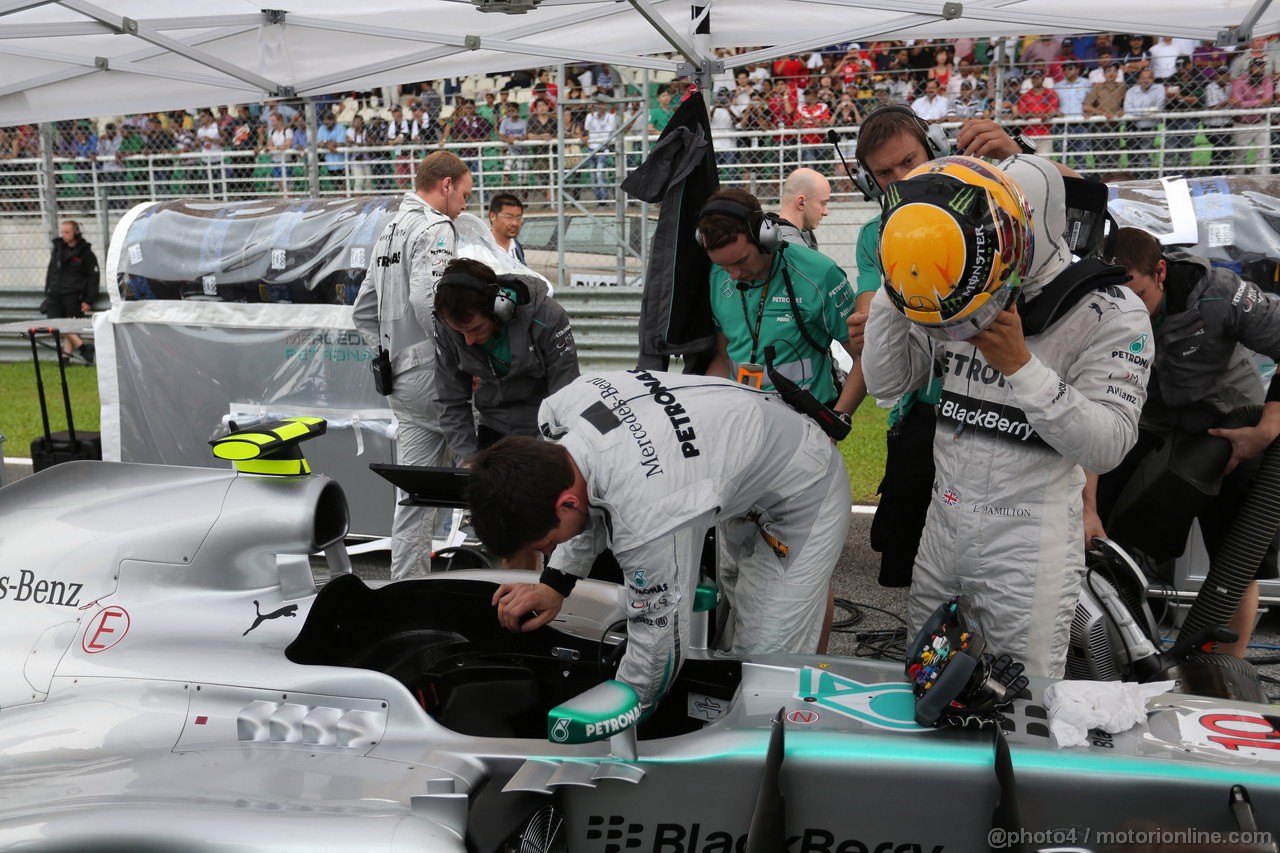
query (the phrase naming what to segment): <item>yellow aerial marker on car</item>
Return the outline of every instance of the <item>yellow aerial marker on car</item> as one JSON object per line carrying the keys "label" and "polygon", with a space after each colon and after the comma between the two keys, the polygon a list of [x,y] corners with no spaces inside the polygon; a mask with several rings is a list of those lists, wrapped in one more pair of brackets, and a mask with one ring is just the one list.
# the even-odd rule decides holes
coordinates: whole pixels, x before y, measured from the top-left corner
{"label": "yellow aerial marker on car", "polygon": [[241,431],[231,422],[232,433],[209,440],[216,458],[230,460],[239,472],[280,476],[293,476],[310,474],[310,466],[301,451],[300,442],[325,434],[327,426],[325,419],[314,417],[293,417],[259,424]]}

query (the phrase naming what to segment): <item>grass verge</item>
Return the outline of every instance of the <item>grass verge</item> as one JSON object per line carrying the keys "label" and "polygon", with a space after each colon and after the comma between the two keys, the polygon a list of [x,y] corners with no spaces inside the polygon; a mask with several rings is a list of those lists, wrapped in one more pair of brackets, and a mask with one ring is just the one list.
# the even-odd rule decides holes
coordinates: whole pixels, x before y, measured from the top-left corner
{"label": "grass verge", "polygon": [[[0,435],[4,435],[4,452],[6,457],[29,457],[32,440],[44,434],[34,368],[30,361],[14,363],[0,363]],[[66,372],[73,415],[78,430],[98,430],[100,410],[96,369],[79,363],[68,366]],[[55,432],[66,430],[66,418],[56,362],[51,351],[41,350],[41,365],[51,430]]]}
{"label": "grass verge", "polygon": [[887,427],[888,410],[876,406],[874,399],[868,398],[859,408],[852,420],[852,431],[838,446],[844,459],[850,480],[851,496],[854,503],[870,504],[878,502],[877,491],[884,469],[886,454],[885,434]]}
{"label": "grass verge", "polygon": [[[10,457],[29,457],[32,440],[43,434],[34,370],[30,362],[0,363],[0,435],[4,436],[4,454]],[[853,417],[853,430],[839,446],[849,474],[852,501],[856,503],[875,503],[877,488],[884,469],[887,410],[875,406],[873,400],[867,400]],[[73,363],[66,370],[72,409],[78,429],[98,430],[100,409],[96,368]],[[42,352],[42,369],[52,431],[65,430],[65,417],[56,365],[51,352]]]}

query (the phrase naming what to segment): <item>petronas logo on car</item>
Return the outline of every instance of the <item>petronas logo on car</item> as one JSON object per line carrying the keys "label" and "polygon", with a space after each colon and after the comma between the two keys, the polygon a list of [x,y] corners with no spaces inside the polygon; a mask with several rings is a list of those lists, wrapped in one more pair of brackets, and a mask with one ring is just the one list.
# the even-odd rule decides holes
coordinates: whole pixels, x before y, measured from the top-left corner
{"label": "petronas logo on car", "polygon": [[901,731],[920,732],[931,731],[918,725],[914,720],[914,696],[910,685],[902,682],[867,683],[812,667],[806,667],[800,672],[796,698],[805,702],[807,707],[819,707],[877,728]]}
{"label": "petronas logo on car", "polygon": [[556,720],[549,737],[553,741],[559,743],[563,743],[568,739],[569,733],[570,719],[561,717]]}

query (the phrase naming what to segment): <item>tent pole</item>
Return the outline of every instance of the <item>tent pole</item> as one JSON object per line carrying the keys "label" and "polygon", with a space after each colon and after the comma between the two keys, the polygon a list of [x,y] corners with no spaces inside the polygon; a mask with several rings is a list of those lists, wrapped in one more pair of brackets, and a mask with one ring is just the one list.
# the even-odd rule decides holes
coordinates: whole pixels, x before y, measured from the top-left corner
{"label": "tent pole", "polygon": [[[651,149],[651,141],[649,133],[650,95],[650,88],[649,69],[645,68],[642,72],[641,100],[640,111],[641,133],[642,137],[641,150],[644,155],[641,162],[648,157]],[[645,276],[648,266],[648,261],[650,250],[650,236],[648,223],[649,207],[647,201],[642,201],[640,208],[640,240],[641,254],[640,263],[641,277]]]}
{"label": "tent pole", "polygon": [[1003,80],[1006,58],[1006,50],[1007,42],[1002,36],[997,45],[997,58],[995,66],[994,84],[994,113],[992,117],[997,123],[1000,119],[1003,100]]}
{"label": "tent pole", "polygon": [[1238,26],[1229,26],[1219,31],[1215,43],[1217,47],[1241,47],[1251,41],[1254,27],[1270,5],[1273,0],[1257,0]]}
{"label": "tent pole", "polygon": [[[631,6],[678,52],[684,56],[689,63],[699,65],[704,61],[705,55],[673,29],[667,22],[651,5],[648,0],[628,0]],[[700,9],[709,7],[711,0],[705,0],[706,5],[702,7],[693,6],[693,14],[696,20]]]}
{"label": "tent pole", "polygon": [[39,136],[43,190],[41,194],[41,207],[43,223],[53,238],[58,235],[58,212],[57,207],[56,168],[53,161],[54,153],[54,142],[53,123],[44,122],[39,125]]}
{"label": "tent pole", "polygon": [[[627,241],[625,197],[620,185],[627,169],[626,139],[627,131],[623,130],[614,140],[614,159],[613,182],[615,228],[619,236],[615,245],[615,266],[616,284],[625,285],[625,266]],[[619,106],[626,103],[627,95],[618,67],[610,65],[614,82],[615,114]],[[617,124],[623,125],[622,119],[625,114],[625,105],[623,116],[617,116]]]}
{"label": "tent pole", "polygon": [[554,176],[555,189],[557,229],[557,271],[558,279],[557,286],[562,287],[567,286],[564,240],[565,224],[565,195],[567,190],[564,184],[565,174],[565,151],[566,137],[565,116],[566,110],[564,103],[567,97],[565,65],[561,62],[556,69],[557,89],[556,107],[557,118],[556,172]]}
{"label": "tent pole", "polygon": [[319,178],[317,136],[318,130],[316,110],[314,97],[308,95],[304,101],[304,114],[308,137],[306,164],[309,197],[313,199],[318,198],[320,189]]}
{"label": "tent pole", "polygon": [[711,0],[703,0],[702,4],[691,6],[691,26],[694,48],[697,55],[690,60],[695,66],[693,77],[709,109],[712,101],[712,75],[715,70],[710,59],[712,52],[710,44],[711,24]]}
{"label": "tent pole", "polygon": [[109,246],[111,230],[109,219],[109,211],[108,186],[99,180],[95,169],[94,192],[95,209],[100,229],[100,245]]}

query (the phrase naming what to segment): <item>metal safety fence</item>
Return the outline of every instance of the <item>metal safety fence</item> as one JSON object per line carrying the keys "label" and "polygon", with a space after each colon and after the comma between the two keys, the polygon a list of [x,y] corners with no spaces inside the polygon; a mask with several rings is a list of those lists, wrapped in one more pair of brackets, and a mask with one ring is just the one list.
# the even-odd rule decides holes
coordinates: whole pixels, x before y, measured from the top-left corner
{"label": "metal safety fence", "polygon": [[[472,169],[480,207],[496,192],[517,192],[526,205],[554,207],[562,191],[571,201],[612,202],[622,177],[641,162],[656,137],[640,133],[637,122],[633,132],[619,133],[606,144],[589,143],[576,134],[548,140],[453,142],[447,144],[343,145],[319,152],[312,146],[274,150],[260,148],[208,151],[135,151],[105,161],[92,156],[41,156],[0,158],[0,219],[120,210],[139,202],[187,197],[226,200],[267,197],[343,197],[410,190],[416,161],[439,148],[455,151]],[[1026,131],[1044,154],[1084,170],[1122,177],[1270,172],[1280,160],[1280,109],[1207,111],[1051,119],[1047,121],[1009,119],[1003,125]],[[787,174],[798,166],[810,166],[838,179],[844,170],[823,128],[727,130],[713,134],[722,183],[742,186],[776,197]],[[835,127],[846,162],[853,168],[857,126]],[[853,190],[846,180],[833,188],[835,201],[852,200]],[[949,129],[959,127],[959,121],[942,123]]]}
{"label": "metal safety fence", "polygon": [[[643,100],[612,101],[619,118],[607,139],[583,134],[579,118],[592,102],[564,102],[552,138],[503,142],[492,138],[428,143],[410,138],[387,144],[317,144],[311,121],[295,120],[290,145],[279,147],[265,133],[223,148],[154,151],[136,143],[108,158],[68,149],[47,125],[20,146],[7,147],[0,159],[0,319],[30,318],[40,301],[50,244],[59,219],[76,218],[104,262],[112,228],[124,212],[137,203],[185,197],[224,201],[263,198],[318,198],[397,193],[411,189],[416,161],[440,147],[455,152],[470,165],[475,179],[471,211],[481,214],[495,193],[514,193],[527,206],[522,240],[542,273],[562,284],[639,285],[656,212],[624,196],[618,188],[623,177],[641,163],[657,138],[646,125]],[[1108,180],[1280,172],[1280,109],[1166,112],[1106,117],[1004,121],[1008,128],[1022,127],[1045,154]],[[722,184],[740,186],[775,205],[787,175],[800,165],[815,168],[832,178],[833,210],[853,209],[845,221],[860,222],[865,204],[846,174],[840,156],[853,168],[858,127],[836,127],[839,152],[826,140],[827,128],[781,127],[712,131]],[[836,252],[853,241],[852,230],[824,240]],[[954,132],[959,122],[943,123]],[[187,139],[180,133],[163,139]]]}

